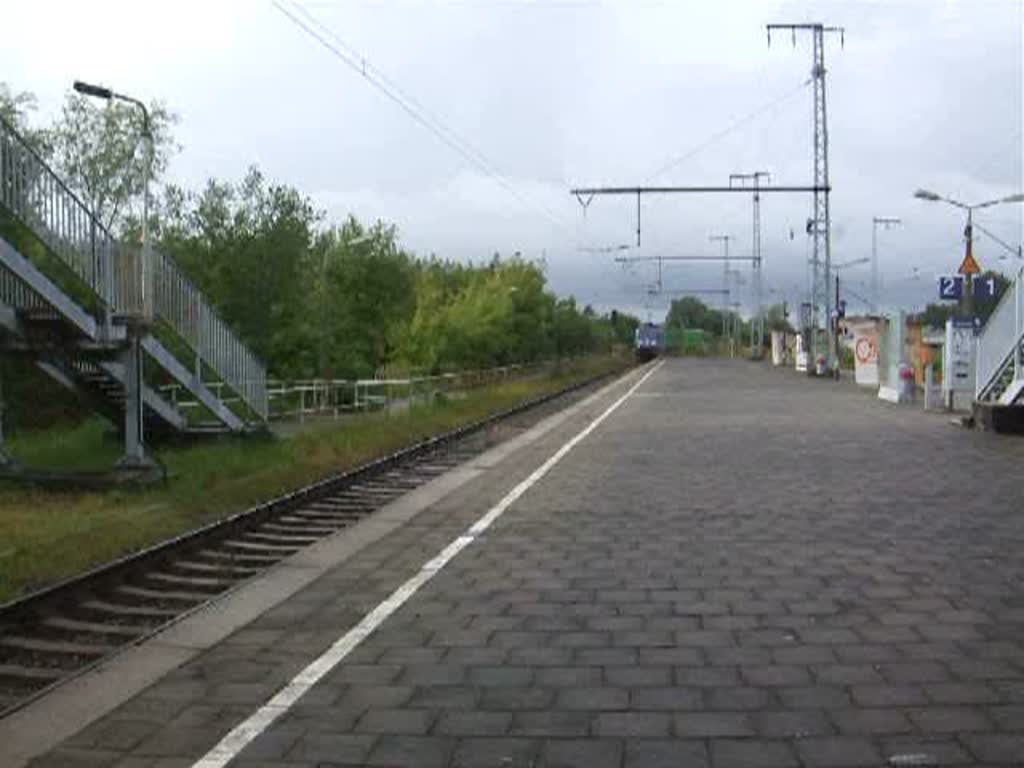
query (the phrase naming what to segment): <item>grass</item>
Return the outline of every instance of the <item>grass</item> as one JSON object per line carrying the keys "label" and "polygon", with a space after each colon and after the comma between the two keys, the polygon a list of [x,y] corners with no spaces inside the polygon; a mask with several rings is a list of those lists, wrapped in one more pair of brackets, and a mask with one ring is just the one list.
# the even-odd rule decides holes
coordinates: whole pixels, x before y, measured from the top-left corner
{"label": "grass", "polygon": [[[465,397],[395,413],[364,414],[278,441],[229,437],[184,447],[170,447],[155,452],[170,474],[168,483],[143,490],[115,490],[72,494],[0,484],[0,603],[84,571],[91,567],[233,513],[337,471],[344,470],[434,434],[445,431],[590,376],[624,368],[622,359],[600,358],[577,362],[548,377],[518,380],[475,391]],[[119,445],[109,437],[105,423],[92,419],[73,428],[25,435],[11,441],[11,452],[25,463],[81,468],[109,467],[119,454]]]}

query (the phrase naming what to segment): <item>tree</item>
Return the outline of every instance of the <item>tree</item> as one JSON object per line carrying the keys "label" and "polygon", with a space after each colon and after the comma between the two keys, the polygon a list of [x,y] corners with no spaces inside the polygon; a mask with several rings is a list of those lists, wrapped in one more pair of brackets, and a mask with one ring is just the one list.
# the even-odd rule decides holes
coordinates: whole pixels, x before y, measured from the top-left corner
{"label": "tree", "polygon": [[783,304],[773,304],[765,311],[765,325],[767,330],[772,331],[782,331],[794,334],[795,330],[789,321],[785,305]]}
{"label": "tree", "polygon": [[[146,158],[142,115],[136,106],[115,100],[99,107],[92,99],[72,92],[67,95],[61,114],[47,134],[52,159],[64,181],[77,193],[107,229],[120,232],[130,217],[138,219],[141,199],[144,189]],[[149,105],[150,129],[153,140],[152,181],[155,185],[166,170],[170,158],[177,148],[170,130],[178,118],[159,101]]]}
{"label": "tree", "polygon": [[49,143],[46,131],[32,127],[29,122],[29,116],[37,110],[37,101],[34,93],[21,91],[13,91],[5,82],[0,82],[0,118],[13,127],[38,154],[45,156],[49,151]]}
{"label": "tree", "polygon": [[[722,327],[722,312],[711,308],[698,298],[692,297],[684,297],[672,301],[669,312],[666,318],[666,325],[682,329],[701,329],[710,334],[720,334]],[[730,311],[729,316],[733,315]]]}
{"label": "tree", "polygon": [[395,359],[397,350],[413,315],[416,300],[414,267],[410,256],[398,247],[395,228],[380,221],[367,230],[351,215],[342,227],[330,229],[319,237],[315,250],[323,272],[323,283],[320,301],[324,316],[322,328],[321,375],[355,377],[365,377],[376,374]]}
{"label": "tree", "polygon": [[210,179],[201,195],[188,195],[173,187],[166,191],[158,230],[160,247],[173,257],[203,290],[224,318],[277,375],[309,375],[314,371],[317,346],[315,340],[320,318],[310,308],[309,296],[314,293],[314,276],[318,274],[311,250],[316,225],[321,216],[309,199],[289,186],[269,184],[255,166],[238,185]]}

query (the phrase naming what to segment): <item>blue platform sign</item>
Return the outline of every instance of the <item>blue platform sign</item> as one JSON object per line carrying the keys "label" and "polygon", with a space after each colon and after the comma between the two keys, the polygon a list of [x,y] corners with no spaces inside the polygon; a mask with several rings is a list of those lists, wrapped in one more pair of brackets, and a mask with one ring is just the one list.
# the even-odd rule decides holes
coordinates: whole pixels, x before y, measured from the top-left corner
{"label": "blue platform sign", "polygon": [[980,300],[989,300],[995,298],[997,285],[994,277],[990,275],[981,277],[975,277],[972,282],[974,297]]}
{"label": "blue platform sign", "polygon": [[940,300],[958,300],[962,298],[964,291],[964,277],[961,275],[941,275],[938,280]]}

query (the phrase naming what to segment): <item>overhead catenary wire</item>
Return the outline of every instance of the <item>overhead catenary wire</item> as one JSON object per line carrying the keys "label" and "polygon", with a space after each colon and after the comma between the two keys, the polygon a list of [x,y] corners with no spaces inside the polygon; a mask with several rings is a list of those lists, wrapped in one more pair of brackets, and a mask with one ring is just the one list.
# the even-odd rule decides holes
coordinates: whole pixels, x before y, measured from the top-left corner
{"label": "overhead catenary wire", "polygon": [[758,117],[780,105],[805,89],[812,82],[809,78],[796,87],[765,103],[744,115],[723,129],[717,132],[699,144],[670,160],[651,173],[645,179],[645,183],[650,181],[682,164],[710,146],[724,138],[736,130],[751,122]]}
{"label": "overhead catenary wire", "polygon": [[532,209],[557,228],[573,236],[572,228],[556,214],[544,205],[521,191],[484,155],[469,142],[430,113],[365,58],[361,56],[334,32],[294,0],[272,0],[274,6],[296,26],[369,83],[410,117],[447,146],[490,178],[526,207]]}

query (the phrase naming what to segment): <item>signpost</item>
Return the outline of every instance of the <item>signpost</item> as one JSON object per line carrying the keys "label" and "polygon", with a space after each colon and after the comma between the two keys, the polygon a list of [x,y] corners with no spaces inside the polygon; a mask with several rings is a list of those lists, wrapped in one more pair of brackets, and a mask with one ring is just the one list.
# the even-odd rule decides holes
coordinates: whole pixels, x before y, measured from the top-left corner
{"label": "signpost", "polygon": [[850,325],[854,340],[855,368],[855,381],[859,386],[875,387],[879,386],[879,348],[878,327],[876,319]]}
{"label": "signpost", "polygon": [[976,335],[974,318],[951,318],[947,321],[945,343],[943,349],[943,390],[947,408],[953,410],[955,392],[968,392],[972,397],[975,390],[975,363]]}

